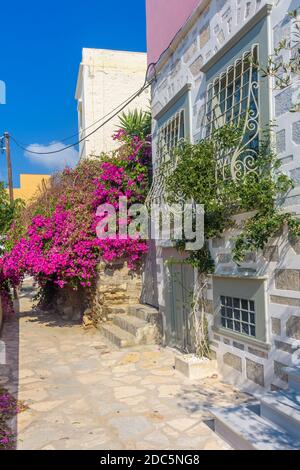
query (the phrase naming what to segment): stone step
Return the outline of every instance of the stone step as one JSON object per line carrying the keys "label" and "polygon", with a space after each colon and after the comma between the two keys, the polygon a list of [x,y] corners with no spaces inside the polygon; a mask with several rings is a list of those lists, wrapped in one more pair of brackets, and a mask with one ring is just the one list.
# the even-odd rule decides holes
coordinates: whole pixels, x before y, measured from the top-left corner
{"label": "stone step", "polygon": [[156,326],[143,320],[139,318],[134,316],[122,315],[115,315],[113,319],[113,323],[117,326],[122,329],[134,336],[137,344],[155,344],[157,340],[157,330]]}
{"label": "stone step", "polygon": [[128,314],[128,305],[113,305],[111,306],[106,306],[105,309],[105,313],[108,315]]}
{"label": "stone step", "polygon": [[269,392],[261,398],[261,416],[266,419],[274,423],[287,431],[292,435],[300,440],[300,393],[295,390],[289,390],[287,391]]}
{"label": "stone step", "polygon": [[285,371],[288,375],[288,383],[291,388],[298,391],[300,394],[300,367],[288,367],[284,369]]}
{"label": "stone step", "polygon": [[140,305],[133,305],[129,306],[128,311],[128,315],[133,316],[150,323],[156,323],[159,315],[159,313],[157,309],[153,307],[146,305],[138,304]]}
{"label": "stone step", "polygon": [[284,381],[277,377],[274,377],[270,388],[271,391],[284,391],[288,389],[288,383]]}
{"label": "stone step", "polygon": [[215,409],[211,410],[211,414],[213,415],[215,424],[215,432],[227,442],[235,449],[240,450],[300,450],[300,441],[289,434],[284,430],[274,424],[267,421],[251,410],[252,407],[238,406],[229,408]]}
{"label": "stone step", "polygon": [[136,339],[133,335],[122,329],[116,325],[110,322],[100,324],[99,328],[101,332],[105,337],[119,348],[124,348],[136,345]]}

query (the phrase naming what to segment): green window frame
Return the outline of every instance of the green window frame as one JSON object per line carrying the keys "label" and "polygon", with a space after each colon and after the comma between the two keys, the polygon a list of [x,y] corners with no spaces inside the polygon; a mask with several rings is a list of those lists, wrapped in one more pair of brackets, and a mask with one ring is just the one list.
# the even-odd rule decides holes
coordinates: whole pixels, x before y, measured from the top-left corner
{"label": "green window frame", "polygon": [[[214,321],[214,327],[220,334],[229,335],[239,339],[240,341],[266,343],[267,339],[266,313],[267,311],[265,278],[239,278],[213,275],[213,282]],[[240,329],[235,328],[235,315]],[[239,300],[239,306],[236,304]],[[229,300],[231,298],[231,305]]]}

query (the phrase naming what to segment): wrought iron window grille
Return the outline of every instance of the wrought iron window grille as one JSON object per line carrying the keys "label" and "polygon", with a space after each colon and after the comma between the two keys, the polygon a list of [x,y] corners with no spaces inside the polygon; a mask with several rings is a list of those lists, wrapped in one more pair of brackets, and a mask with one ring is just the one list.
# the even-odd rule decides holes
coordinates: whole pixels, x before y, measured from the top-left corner
{"label": "wrought iron window grille", "polygon": [[258,68],[259,58],[259,44],[253,44],[250,50],[244,52],[241,58],[239,58],[224,71],[210,82],[207,87],[205,129],[205,138],[212,138],[215,131],[226,125],[232,125],[241,129],[241,135],[239,143],[236,146],[225,153],[221,151],[217,156],[217,163],[216,178],[239,180],[246,174],[250,172],[257,175],[257,167],[256,162],[259,150],[259,72]]}

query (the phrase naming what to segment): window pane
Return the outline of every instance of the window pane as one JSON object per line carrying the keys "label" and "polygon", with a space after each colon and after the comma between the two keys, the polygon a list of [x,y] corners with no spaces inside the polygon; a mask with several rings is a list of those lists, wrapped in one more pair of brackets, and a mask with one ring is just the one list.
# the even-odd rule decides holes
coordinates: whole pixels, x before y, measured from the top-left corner
{"label": "window pane", "polygon": [[[220,296],[221,304],[221,325],[222,327],[228,329],[237,333],[242,334],[249,336],[256,337],[256,320],[254,306],[254,301],[250,300],[244,299],[233,298],[225,296]],[[243,309],[237,308],[237,306],[245,308]],[[254,310],[250,312],[250,308]]]}
{"label": "window pane", "polygon": [[256,330],[254,326],[250,326],[250,328],[251,336],[255,337],[256,335]]}
{"label": "window pane", "polygon": [[236,320],[240,320],[240,311],[238,310],[234,310],[234,317]]}
{"label": "window pane", "polygon": [[161,165],[164,160],[168,160],[174,154],[173,150],[177,145],[180,139],[184,138],[185,134],[185,125],[184,121],[185,119],[184,110],[180,110],[165,124],[159,129],[158,143],[158,159]]}
{"label": "window pane", "polygon": [[226,308],[226,314],[228,318],[232,318],[233,316],[233,312],[231,308]]}
{"label": "window pane", "polygon": [[248,325],[243,323],[242,326],[242,332],[245,334],[249,335],[249,327]]}
{"label": "window pane", "polygon": [[247,324],[249,320],[248,317],[248,312],[242,311],[242,320],[243,322],[247,322]]}

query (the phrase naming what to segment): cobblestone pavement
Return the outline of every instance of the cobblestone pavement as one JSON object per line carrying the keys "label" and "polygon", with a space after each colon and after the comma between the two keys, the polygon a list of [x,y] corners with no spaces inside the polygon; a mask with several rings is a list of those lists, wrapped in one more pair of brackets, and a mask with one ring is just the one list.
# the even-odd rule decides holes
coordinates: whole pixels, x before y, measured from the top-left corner
{"label": "cobblestone pavement", "polygon": [[56,317],[32,311],[30,287],[22,292],[20,320],[6,323],[3,334],[7,350],[7,366],[0,366],[0,383],[28,404],[28,410],[20,414],[15,422],[18,438],[18,449],[86,449],[127,450],[140,449],[149,450],[153,449],[174,450],[179,449],[212,450],[229,448],[203,421],[209,419],[209,405],[226,406],[249,399],[223,383],[215,376],[209,379],[191,382],[174,370],[174,351],[156,346],[146,346],[120,351],[109,345],[96,330],[84,331],[80,325],[66,324]]}

